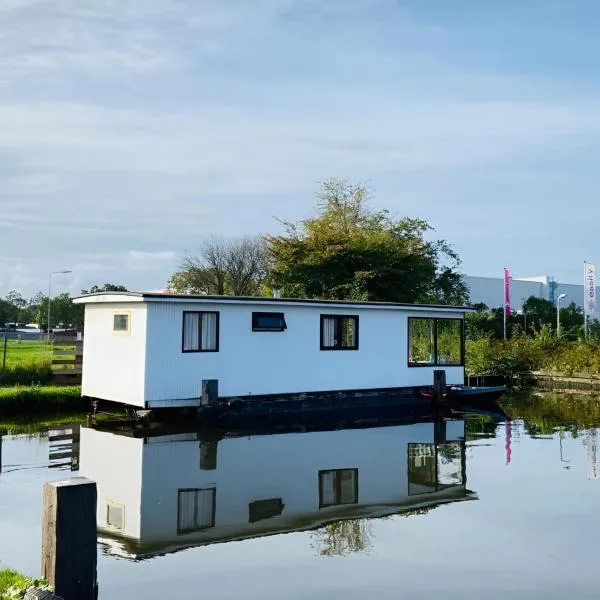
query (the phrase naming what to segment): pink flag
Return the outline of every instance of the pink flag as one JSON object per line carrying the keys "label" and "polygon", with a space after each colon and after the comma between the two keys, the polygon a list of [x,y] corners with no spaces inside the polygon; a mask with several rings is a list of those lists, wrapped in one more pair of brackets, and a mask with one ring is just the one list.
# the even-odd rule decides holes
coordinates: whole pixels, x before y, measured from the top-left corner
{"label": "pink flag", "polygon": [[509,271],[505,267],[504,272],[504,296],[505,314],[509,317],[511,313],[510,290],[510,275]]}

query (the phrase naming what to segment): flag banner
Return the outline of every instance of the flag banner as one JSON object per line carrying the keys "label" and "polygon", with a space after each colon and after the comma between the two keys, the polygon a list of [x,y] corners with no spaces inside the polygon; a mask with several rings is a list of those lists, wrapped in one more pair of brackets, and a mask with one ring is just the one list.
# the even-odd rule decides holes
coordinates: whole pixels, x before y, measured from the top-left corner
{"label": "flag banner", "polygon": [[510,317],[511,312],[510,289],[510,275],[509,271],[505,267],[504,272],[504,298],[505,314]]}
{"label": "flag banner", "polygon": [[585,314],[588,316],[596,312],[596,293],[595,270],[595,264],[589,263],[585,263],[584,270],[584,283],[585,297],[584,306]]}

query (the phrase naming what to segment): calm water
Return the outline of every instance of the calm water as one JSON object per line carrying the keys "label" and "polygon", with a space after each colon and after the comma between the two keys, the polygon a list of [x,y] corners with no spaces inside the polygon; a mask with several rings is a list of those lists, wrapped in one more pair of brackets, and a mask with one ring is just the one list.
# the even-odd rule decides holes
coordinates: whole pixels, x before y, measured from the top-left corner
{"label": "calm water", "polygon": [[510,404],[511,422],[493,421],[480,417],[450,420],[442,428],[429,422],[376,428],[272,435],[235,435],[213,439],[189,433],[141,438],[77,427],[32,435],[4,435],[2,442],[2,472],[0,476],[0,563],[36,576],[40,569],[41,484],[76,474],[92,477],[98,484],[98,570],[100,599],[189,597],[232,598],[434,598],[596,598],[598,594],[597,562],[600,536],[600,490],[596,454],[598,405],[591,399],[579,403],[555,398],[549,402],[529,401]]}

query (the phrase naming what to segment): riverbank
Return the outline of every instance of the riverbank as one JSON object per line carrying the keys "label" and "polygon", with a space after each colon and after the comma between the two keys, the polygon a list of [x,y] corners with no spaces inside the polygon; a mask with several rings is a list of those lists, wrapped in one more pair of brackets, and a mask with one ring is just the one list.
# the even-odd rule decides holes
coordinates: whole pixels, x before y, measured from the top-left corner
{"label": "riverbank", "polygon": [[5,568],[0,568],[0,599],[17,599],[24,598],[28,588],[35,587],[38,589],[51,590],[50,586],[44,580],[29,578],[11,569]]}
{"label": "riverbank", "polygon": [[507,385],[514,387],[522,387],[535,382],[534,373],[552,373],[564,377],[576,374],[591,377],[600,375],[600,341],[595,339],[572,341],[558,337],[549,330],[544,329],[532,336],[521,333],[508,340],[498,340],[485,336],[468,339],[466,345],[466,373],[471,377],[492,376],[503,377]]}
{"label": "riverbank", "polygon": [[60,386],[56,385],[37,385],[20,385],[0,387],[0,416],[17,414],[21,416],[25,416],[36,412],[40,413],[52,410],[58,411],[79,409],[83,410],[87,406],[81,397],[81,386],[77,385]]}

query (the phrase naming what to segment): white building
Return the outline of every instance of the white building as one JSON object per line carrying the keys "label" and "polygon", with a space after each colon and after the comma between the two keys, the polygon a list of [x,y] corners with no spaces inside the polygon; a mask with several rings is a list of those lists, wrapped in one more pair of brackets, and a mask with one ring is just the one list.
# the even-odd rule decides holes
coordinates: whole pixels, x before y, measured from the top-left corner
{"label": "white building", "polygon": [[[554,303],[560,294],[568,294],[560,306],[565,306],[573,302],[580,307],[584,307],[584,285],[559,283],[547,276],[538,276],[536,277],[511,277],[511,306],[513,310],[521,311],[524,303],[531,296],[548,300]],[[484,303],[490,308],[499,308],[503,306],[504,298],[504,277],[492,277],[464,276],[463,280],[469,289],[471,303]],[[600,291],[600,287],[596,287],[596,297]]]}
{"label": "white building", "polygon": [[108,545],[109,551],[134,558],[175,551],[187,547],[261,536],[275,533],[310,529],[337,520],[384,516],[416,508],[476,498],[466,487],[464,420],[450,420],[441,425],[430,422],[378,428],[233,437],[205,441],[196,433],[144,438],[137,438],[83,427],[80,441],[80,474],[97,482],[97,523],[101,541]]}
{"label": "white building", "polygon": [[73,301],[85,304],[85,333],[82,390],[83,396],[119,402],[142,408],[187,407],[200,406],[204,386],[218,381],[218,397],[227,398],[337,391],[409,388],[432,385],[434,369],[445,369],[447,385],[462,385],[464,381],[464,314],[467,309],[460,307],[408,305],[382,303],[171,295],[151,293],[102,293],[85,296]]}

